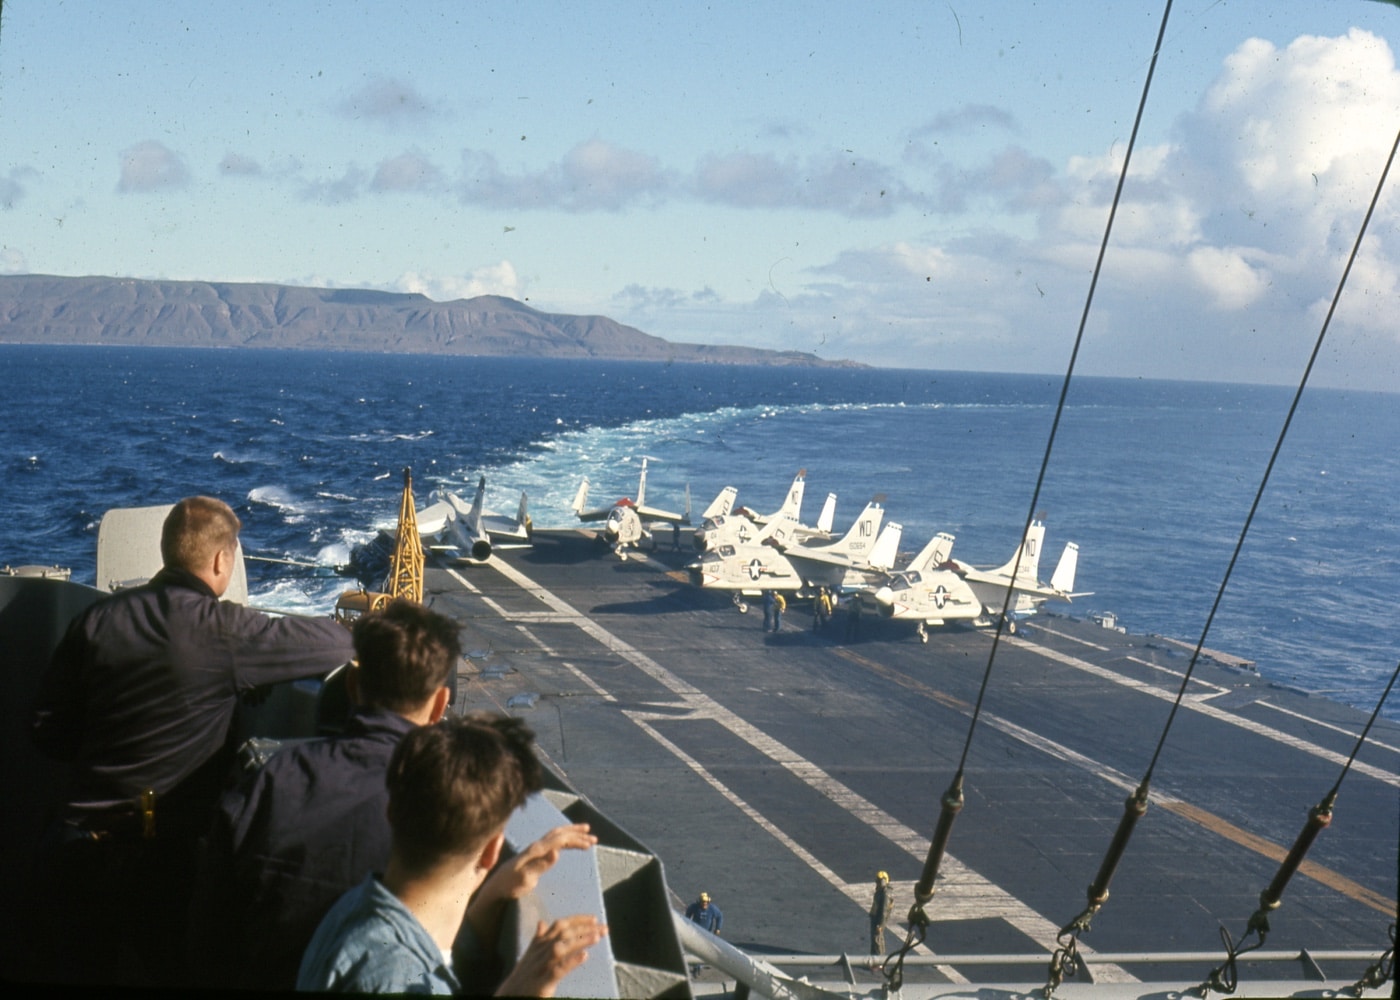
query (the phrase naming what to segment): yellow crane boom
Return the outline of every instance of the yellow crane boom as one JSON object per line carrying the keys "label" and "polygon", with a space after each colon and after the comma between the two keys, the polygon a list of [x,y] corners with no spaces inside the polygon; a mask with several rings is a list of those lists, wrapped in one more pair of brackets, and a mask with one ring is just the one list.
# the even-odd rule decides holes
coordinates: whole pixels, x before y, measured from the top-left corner
{"label": "yellow crane boom", "polygon": [[404,484],[399,513],[396,543],[386,584],[386,588],[391,599],[400,597],[421,604],[423,595],[424,554],[418,529],[412,487],[411,468],[404,468]]}
{"label": "yellow crane boom", "polygon": [[362,589],[344,592],[336,603],[335,618],[347,625],[364,613],[381,609],[392,600],[401,598],[421,604],[423,595],[424,552],[418,530],[412,485],[411,468],[405,468],[395,544],[383,592],[372,592]]}

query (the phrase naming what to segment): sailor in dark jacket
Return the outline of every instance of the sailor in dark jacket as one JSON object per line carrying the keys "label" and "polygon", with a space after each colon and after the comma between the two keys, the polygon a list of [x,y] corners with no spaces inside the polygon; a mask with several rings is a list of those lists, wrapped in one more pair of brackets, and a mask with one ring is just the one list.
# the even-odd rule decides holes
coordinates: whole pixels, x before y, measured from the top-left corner
{"label": "sailor in dark jacket", "polygon": [[889,883],[889,875],[884,871],[878,871],[869,915],[870,921],[870,955],[879,956],[886,954],[885,928],[893,913],[894,902],[893,891]]}
{"label": "sailor in dark jacket", "polygon": [[192,497],[178,502],[163,524],[161,546],[164,567],[150,582],[99,601],[74,619],[42,679],[31,728],[39,750],[73,766],[63,814],[57,818],[40,857],[37,925],[54,930],[47,938],[65,981],[116,983],[181,983],[184,931],[195,840],[206,830],[230,763],[229,729],[239,697],[261,685],[323,674],[351,658],[350,634],[331,619],[276,618],[220,600],[234,575],[240,521],[227,505],[210,497]]}
{"label": "sailor in dark jacket", "polygon": [[353,636],[358,660],[347,681],[356,707],[342,735],[299,743],[279,751],[244,786],[228,793],[218,809],[195,896],[193,945],[210,987],[293,990],[304,950],[325,913],[338,898],[388,862],[391,838],[385,773],[396,746],[410,730],[442,719],[449,702],[448,682],[461,656],[457,624],[417,604],[399,601],[357,620]]}

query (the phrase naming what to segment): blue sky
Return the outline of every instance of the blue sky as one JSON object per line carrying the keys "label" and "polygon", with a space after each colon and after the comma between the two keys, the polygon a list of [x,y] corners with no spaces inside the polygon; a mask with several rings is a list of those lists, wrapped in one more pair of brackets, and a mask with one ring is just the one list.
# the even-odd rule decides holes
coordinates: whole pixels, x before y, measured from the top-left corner
{"label": "blue sky", "polygon": [[[1143,2],[708,3],[167,3],[4,0],[0,43],[0,272],[268,282],[415,291],[443,300],[487,293],[510,295],[545,311],[605,315],[675,341],[746,344],[903,367],[1061,372],[1066,366],[1163,9]],[[1400,8],[1373,0],[1176,0],[1078,365],[1082,374],[1295,382],[1302,370],[1400,123]],[[1400,176],[1391,176],[1314,376],[1321,384],[1387,389],[1400,381]]]}

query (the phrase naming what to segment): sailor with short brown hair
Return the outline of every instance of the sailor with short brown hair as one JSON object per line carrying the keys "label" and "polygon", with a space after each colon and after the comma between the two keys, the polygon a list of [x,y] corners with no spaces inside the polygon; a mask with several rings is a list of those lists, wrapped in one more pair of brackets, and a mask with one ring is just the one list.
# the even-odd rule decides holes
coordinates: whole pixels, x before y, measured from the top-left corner
{"label": "sailor with short brown hair", "polygon": [[182,947],[195,840],[207,829],[233,753],[227,737],[239,697],[263,685],[323,674],[351,659],[350,634],[330,618],[274,617],[220,599],[234,578],[240,521],[226,503],[200,495],[178,502],[164,521],[161,540],[163,567],[148,583],[103,598],[73,619],[41,680],[30,732],[42,753],[73,765],[65,805],[42,849],[37,921],[53,930],[47,938],[64,981],[139,984],[183,982]]}

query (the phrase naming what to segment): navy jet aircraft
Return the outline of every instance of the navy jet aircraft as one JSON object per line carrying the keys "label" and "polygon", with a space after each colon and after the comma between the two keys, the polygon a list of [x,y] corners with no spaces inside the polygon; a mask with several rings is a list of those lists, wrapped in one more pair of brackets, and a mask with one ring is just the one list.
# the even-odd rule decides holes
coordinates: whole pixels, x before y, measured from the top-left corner
{"label": "navy jet aircraft", "polygon": [[[611,506],[592,509],[586,508],[590,483],[586,476],[582,481],[571,508],[583,522],[604,521],[604,527],[600,536],[609,543],[621,559],[627,559],[627,548],[636,548],[644,539],[650,542],[654,550],[656,544],[649,525],[659,523],[688,526],[691,522],[691,506],[689,486],[686,487],[686,507],[684,513],[676,513],[645,506],[647,459],[643,457],[636,499],[624,498]],[[733,487],[726,487],[707,508],[703,516],[708,517],[730,509],[737,492]]]}
{"label": "navy jet aircraft", "polygon": [[919,641],[928,642],[927,626],[965,619],[979,626],[990,626],[1001,611],[1014,575],[1013,597],[1008,611],[1007,630],[1015,635],[1018,620],[1031,615],[1048,599],[1068,600],[1085,594],[1072,593],[1077,566],[1078,544],[1067,543],[1048,585],[1038,581],[1039,555],[1045,532],[1044,521],[1033,520],[1017,554],[1000,567],[983,570],[951,558],[953,536],[940,532],[903,570],[889,574],[888,581],[873,594],[882,617],[916,620]]}
{"label": "navy jet aircraft", "polygon": [[688,567],[692,583],[703,588],[733,591],[733,602],[741,613],[748,611],[744,597],[756,597],[766,590],[792,591],[797,597],[809,597],[821,587],[852,592],[869,589],[880,582],[894,562],[902,527],[894,522],[879,531],[884,512],[880,502],[873,500],[841,539],[826,545],[804,544],[797,539],[798,523],[791,517],[773,518],[752,543],[723,543]]}
{"label": "navy jet aircraft", "polygon": [[419,533],[434,552],[464,561],[485,562],[490,556],[494,544],[530,545],[532,526],[527,510],[527,495],[523,490],[515,518],[485,510],[484,502],[486,480],[484,474],[480,478],[472,504],[468,505],[453,492],[445,490],[434,490],[429,499],[434,502],[417,514]]}
{"label": "navy jet aircraft", "polygon": [[[786,517],[798,522],[805,489],[805,469],[798,472],[781,507],[771,515],[760,515],[746,506],[707,517],[693,535],[694,545],[701,552],[712,550],[725,543],[745,544],[756,540],[762,529],[772,521]],[[836,494],[829,493],[816,526],[812,528],[797,524],[797,536],[805,540],[829,540],[834,519]]]}

